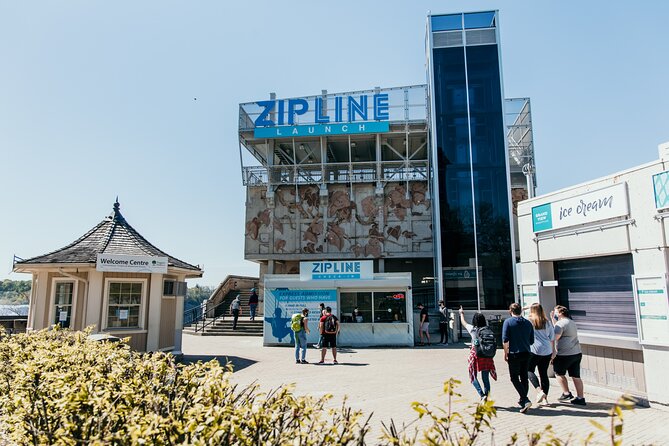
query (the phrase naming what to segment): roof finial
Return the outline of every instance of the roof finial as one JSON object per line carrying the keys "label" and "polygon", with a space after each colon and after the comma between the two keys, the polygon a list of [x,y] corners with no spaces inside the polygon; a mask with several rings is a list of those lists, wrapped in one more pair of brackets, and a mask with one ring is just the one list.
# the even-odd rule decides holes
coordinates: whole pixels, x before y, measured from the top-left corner
{"label": "roof finial", "polygon": [[120,205],[118,200],[118,196],[117,196],[113,207],[114,211],[115,214],[119,212],[120,208]]}

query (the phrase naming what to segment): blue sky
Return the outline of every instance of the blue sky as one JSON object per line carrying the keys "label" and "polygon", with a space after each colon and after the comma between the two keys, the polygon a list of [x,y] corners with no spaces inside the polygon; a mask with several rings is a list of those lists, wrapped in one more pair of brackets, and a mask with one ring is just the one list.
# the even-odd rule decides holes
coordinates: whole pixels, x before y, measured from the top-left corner
{"label": "blue sky", "polygon": [[575,1],[285,1],[224,2],[126,1],[0,1],[0,181],[2,217],[0,221],[0,278],[29,279],[29,275],[10,274],[13,254],[26,258],[57,249],[73,241],[108,215],[117,195],[125,218],[152,243],[172,255],[206,269],[201,284],[217,285],[228,274],[258,275],[257,265],[243,260],[245,190],[242,185],[237,136],[238,103],[266,99],[271,91],[283,98],[321,93],[425,83],[425,14],[500,9],[505,97],[531,96],[539,193],[546,193],[657,159],[657,144],[669,140],[669,38],[666,32],[669,2]]}

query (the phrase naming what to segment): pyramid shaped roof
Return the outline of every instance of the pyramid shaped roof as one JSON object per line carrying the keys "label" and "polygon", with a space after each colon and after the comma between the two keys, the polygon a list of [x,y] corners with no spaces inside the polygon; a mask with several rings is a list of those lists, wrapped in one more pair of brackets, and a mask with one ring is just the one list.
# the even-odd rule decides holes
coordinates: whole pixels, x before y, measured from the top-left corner
{"label": "pyramid shaped roof", "polygon": [[16,261],[15,268],[29,265],[97,263],[97,254],[147,256],[157,256],[168,257],[168,266],[192,271],[201,274],[202,270],[197,266],[192,265],[167,254],[149,242],[128,223],[120,212],[120,205],[117,200],[114,204],[113,213],[78,239],[63,248],[38,256],[29,259]]}

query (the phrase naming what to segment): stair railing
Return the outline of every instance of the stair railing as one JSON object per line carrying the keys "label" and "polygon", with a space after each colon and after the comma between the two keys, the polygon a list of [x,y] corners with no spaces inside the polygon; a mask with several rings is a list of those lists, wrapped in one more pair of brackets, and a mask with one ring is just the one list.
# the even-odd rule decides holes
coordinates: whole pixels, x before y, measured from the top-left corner
{"label": "stair railing", "polygon": [[[203,310],[202,306],[193,308],[188,310],[184,313],[184,326],[189,324],[185,322],[190,320],[190,324],[194,324],[194,328],[195,332],[204,331],[206,327],[213,325],[219,319],[223,320],[225,316],[225,312],[223,312],[219,315],[216,315],[218,308],[227,303],[228,302],[222,301],[212,307],[207,306],[205,310]],[[213,318],[208,319],[206,314],[213,314]]]}

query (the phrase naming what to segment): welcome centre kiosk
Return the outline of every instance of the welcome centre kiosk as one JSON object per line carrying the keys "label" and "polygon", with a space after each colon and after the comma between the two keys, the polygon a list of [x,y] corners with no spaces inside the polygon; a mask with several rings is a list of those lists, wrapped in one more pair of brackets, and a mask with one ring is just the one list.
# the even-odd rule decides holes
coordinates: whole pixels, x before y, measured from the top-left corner
{"label": "welcome centre kiosk", "polygon": [[319,336],[318,325],[320,317],[320,302],[332,308],[333,313],[340,318],[341,330],[338,337],[338,345],[355,347],[372,346],[412,346],[414,342],[414,327],[411,288],[411,273],[374,273],[372,260],[347,260],[343,261],[300,261],[300,274],[265,274],[264,279],[264,310],[265,318],[264,345],[293,344],[294,336],[289,323],[291,316],[305,308],[310,309],[308,343],[317,343]]}

